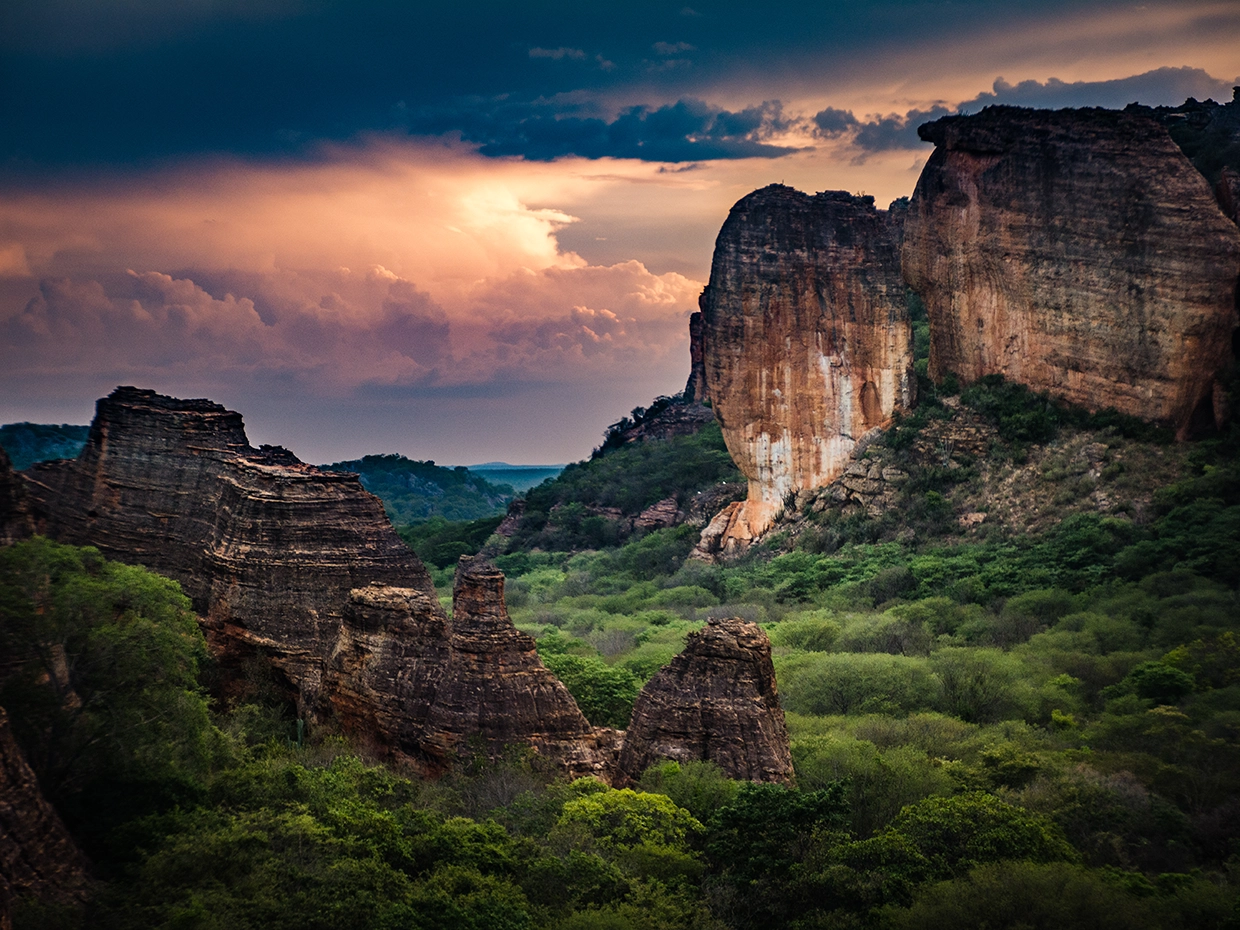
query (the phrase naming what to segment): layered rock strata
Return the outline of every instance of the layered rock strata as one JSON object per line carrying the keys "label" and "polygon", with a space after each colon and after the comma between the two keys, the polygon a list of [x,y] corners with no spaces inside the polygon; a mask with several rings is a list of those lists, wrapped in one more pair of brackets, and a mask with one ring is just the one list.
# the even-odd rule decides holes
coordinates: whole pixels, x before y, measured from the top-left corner
{"label": "layered rock strata", "polygon": [[832,190],[812,196],[775,184],[744,197],[732,209],[717,239],[709,282],[700,299],[702,379],[732,457],[749,482],[749,498],[719,517],[719,545],[725,553],[763,534],[789,494],[827,484],[842,473],[856,444],[866,435],[889,424],[894,412],[915,402],[911,333],[899,263],[901,211],[876,211],[873,199]]}
{"label": "layered rock strata", "polygon": [[9,545],[31,535],[33,531],[33,520],[23,481],[12,468],[12,464],[5,450],[0,446],[0,546]]}
{"label": "layered rock strata", "polygon": [[380,755],[394,757],[429,775],[447,768],[451,759],[424,743],[427,720],[448,666],[451,650],[449,622],[437,599],[423,591],[374,583],[350,592],[340,632],[326,670],[328,701],[342,728]]}
{"label": "layered rock strata", "polygon": [[482,560],[463,557],[457,569],[452,620],[443,615],[437,602],[420,591],[373,584],[351,592],[341,634],[328,669],[327,686],[335,714],[347,731],[369,741],[373,750],[398,759],[429,776],[443,773],[462,749],[493,755],[512,743],[530,745],[570,774],[609,777],[622,733],[590,726],[564,685],[543,666],[531,637],[514,628],[503,601],[503,574]]}
{"label": "layered rock strata", "polygon": [[715,619],[689,637],[685,650],[650,680],[637,698],[613,782],[618,788],[637,780],[646,768],[663,760],[714,762],[731,778],[763,782],[791,783],[793,770],[785,722],[777,692],[769,639],[758,625],[738,619]]}
{"label": "layered rock strata", "polygon": [[124,386],[98,402],[87,445],[76,461],[37,464],[25,473],[40,530],[63,542],[96,546],[109,557],[142,565],[178,580],[200,614],[207,618],[206,631],[213,648],[226,660],[260,650],[286,678],[303,712],[314,719],[323,709],[323,664],[334,648],[351,591],[373,583],[412,588],[433,599],[433,586],[421,562],[401,541],[386,518],[380,500],[362,489],[356,475],[320,471],[278,447],[251,448],[239,414],[207,400],[180,400]]}
{"label": "layered rock strata", "polygon": [[335,718],[344,730],[382,754],[404,760],[429,775],[444,771],[462,746],[475,745],[490,753],[509,743],[528,743],[573,774],[609,774],[622,734],[590,726],[563,685],[540,663],[532,639],[514,628],[503,603],[503,574],[484,564],[463,560],[456,581],[453,618],[449,620],[421,563],[392,530],[379,500],[361,487],[356,475],[319,471],[281,448],[249,446],[240,415],[206,400],[180,400],[133,388],[121,388],[99,402],[87,446],[76,461],[36,465],[27,475],[36,517],[45,533],[67,543],[96,545],[110,558],[141,564],[178,580],[203,618],[209,642],[225,667],[260,653],[278,673],[302,712],[312,720]]}
{"label": "layered rock strata", "polygon": [[516,742],[528,742],[545,755],[560,762],[573,774],[605,774],[612,766],[620,733],[590,726],[566,687],[540,662],[533,639],[515,628],[507,611],[503,595],[504,575],[482,559],[463,556],[458,563],[454,584],[449,658],[427,719],[424,744],[446,758],[466,740],[476,740],[491,750]]}
{"label": "layered rock strata", "polygon": [[58,815],[40,791],[36,778],[14,738],[4,709],[0,707],[0,928],[10,927],[10,909],[13,901],[28,896],[44,902],[68,905],[84,902],[89,885],[88,864]]}
{"label": "layered rock strata", "polygon": [[920,127],[919,135],[937,145],[918,181],[905,229],[902,259],[905,279],[925,302],[931,325],[930,376],[937,380],[952,371],[965,383],[996,373],[1090,409],[1109,407],[1172,427],[1182,439],[1215,418],[1216,377],[1230,360],[1240,262],[1240,231],[1222,215],[1209,186],[1159,124],[1141,114],[1092,109],[1049,111],[993,106],[976,115],[947,117]]}

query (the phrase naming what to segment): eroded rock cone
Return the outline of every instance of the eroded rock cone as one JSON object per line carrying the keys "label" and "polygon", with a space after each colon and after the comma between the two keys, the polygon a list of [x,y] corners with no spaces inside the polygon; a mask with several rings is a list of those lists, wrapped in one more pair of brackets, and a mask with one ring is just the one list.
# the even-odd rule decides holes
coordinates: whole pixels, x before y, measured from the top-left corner
{"label": "eroded rock cone", "polygon": [[1208,184],[1158,123],[1139,114],[1095,109],[1049,111],[996,106],[975,115],[946,117],[921,127],[918,134],[937,145],[918,180],[905,228],[902,265],[906,282],[925,300],[931,327],[929,375],[937,381],[952,371],[966,384],[995,373],[1091,409],[1110,408],[1172,427],[1182,439],[1215,419],[1216,378],[1230,360],[1240,262],[1240,231],[1220,211]]}
{"label": "eroded rock cone", "polygon": [[777,692],[769,639],[758,625],[734,618],[712,620],[701,630],[689,636],[685,650],[650,680],[638,696],[617,767],[615,783],[618,788],[637,780],[648,767],[663,760],[714,762],[731,778],[763,782],[789,783],[794,776],[785,722]]}
{"label": "eroded rock cone", "polygon": [[88,864],[56,812],[42,795],[33,772],[13,737],[5,710],[0,707],[0,928],[11,927],[9,909],[14,899],[30,896],[44,902],[67,905],[84,902],[89,886]]}
{"label": "eroded rock cone", "polygon": [[857,443],[870,432],[889,425],[894,412],[915,401],[911,332],[900,268],[901,211],[876,211],[873,199],[832,190],[811,196],[781,185],[770,185],[743,198],[733,207],[717,238],[709,283],[701,296],[700,347],[698,323],[692,324],[693,354],[701,354],[701,379],[735,463],[750,482],[747,501],[732,508],[718,544],[724,555],[763,535],[790,493],[823,486],[842,474]]}
{"label": "eroded rock cone", "polygon": [[573,774],[604,774],[614,759],[614,748],[619,735],[590,725],[563,684],[541,663],[532,638],[514,628],[503,598],[504,575],[483,559],[461,556],[454,583],[450,657],[428,716],[423,742],[431,752],[447,758],[470,740],[477,740],[488,753],[512,743],[528,743],[563,765]]}

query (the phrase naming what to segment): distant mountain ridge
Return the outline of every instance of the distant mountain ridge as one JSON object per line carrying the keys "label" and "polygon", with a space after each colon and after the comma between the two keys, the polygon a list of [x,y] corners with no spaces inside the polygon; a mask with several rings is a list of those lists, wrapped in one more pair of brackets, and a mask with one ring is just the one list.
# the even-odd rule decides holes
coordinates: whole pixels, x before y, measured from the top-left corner
{"label": "distant mountain ridge", "polygon": [[37,462],[76,457],[85,445],[90,428],[86,425],[56,424],[36,424],[28,422],[0,425],[0,444],[8,453],[14,469],[20,471]]}
{"label": "distant mountain ridge", "polygon": [[441,466],[432,461],[417,461],[398,454],[382,454],[338,462],[323,466],[324,470],[357,473],[366,489],[382,499],[390,520],[396,525],[409,524],[437,517],[453,521],[476,520],[502,513],[517,492],[513,484],[499,480],[500,472],[490,471],[488,479],[474,473],[464,466]]}

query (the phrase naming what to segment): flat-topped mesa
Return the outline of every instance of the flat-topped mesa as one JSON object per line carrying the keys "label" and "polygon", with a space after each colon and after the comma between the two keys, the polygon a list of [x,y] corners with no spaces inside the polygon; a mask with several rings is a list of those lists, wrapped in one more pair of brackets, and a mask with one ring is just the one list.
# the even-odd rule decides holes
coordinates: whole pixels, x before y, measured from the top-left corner
{"label": "flat-topped mesa", "polygon": [[905,228],[903,254],[904,279],[925,301],[931,326],[930,375],[937,380],[953,371],[965,384],[994,373],[1094,410],[1108,407],[1172,427],[1182,439],[1221,416],[1214,408],[1217,376],[1230,360],[1240,262],[1240,230],[1222,214],[1209,186],[1160,125],[1140,114],[1093,109],[1047,111],[995,106],[971,116],[946,117],[921,127],[918,134],[937,145],[918,181]]}
{"label": "flat-topped mesa", "polygon": [[765,533],[789,493],[823,486],[842,474],[857,443],[867,434],[890,424],[894,412],[915,402],[911,333],[899,263],[901,211],[876,211],[873,199],[832,190],[811,196],[781,185],[770,185],[743,198],[732,209],[719,234],[714,251],[710,281],[700,298],[702,379],[730,453],[749,482],[749,499],[730,508],[719,545],[725,552]]}
{"label": "flat-topped mesa", "polygon": [[613,782],[618,788],[636,781],[649,766],[668,759],[680,762],[705,761],[715,763],[731,778],[763,782],[791,783],[793,775],[788,736],[776,686],[769,639],[758,625],[734,618],[710,620],[703,629],[690,635],[685,649],[647,683],[637,699]]}
{"label": "flat-topped mesa", "polygon": [[97,546],[110,558],[143,565],[178,580],[200,614],[206,616],[208,640],[225,662],[260,649],[284,675],[303,712],[314,719],[323,708],[323,666],[335,645],[351,590],[374,583],[417,589],[433,597],[433,585],[419,559],[403,544],[386,518],[380,500],[363,489],[356,475],[320,471],[278,447],[251,448],[240,415],[207,400],[182,400],[124,386],[98,402],[87,445],[75,461],[38,464],[25,473],[39,529],[62,542]]}
{"label": "flat-topped mesa", "polygon": [[463,556],[458,563],[454,583],[450,657],[427,717],[424,743],[430,753],[447,758],[468,739],[478,740],[488,751],[513,743],[530,743],[541,753],[563,764],[572,774],[605,774],[614,761],[614,746],[620,734],[590,726],[566,687],[541,663],[532,638],[514,628],[503,599],[504,574],[483,559]]}

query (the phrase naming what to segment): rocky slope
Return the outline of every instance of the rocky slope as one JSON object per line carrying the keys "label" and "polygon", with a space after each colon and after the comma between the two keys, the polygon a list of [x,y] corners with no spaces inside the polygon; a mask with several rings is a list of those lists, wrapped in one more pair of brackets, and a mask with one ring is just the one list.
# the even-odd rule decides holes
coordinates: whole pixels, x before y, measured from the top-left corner
{"label": "rocky slope", "polygon": [[899,265],[901,212],[876,211],[872,199],[834,190],[810,196],[781,185],[772,185],[745,197],[734,206],[717,239],[710,280],[700,299],[702,380],[734,460],[749,481],[749,497],[729,510],[716,542],[723,552],[739,549],[766,530],[788,494],[827,484],[841,473],[856,445],[866,435],[889,424],[894,412],[915,402],[911,335]]}
{"label": "rocky slope", "polygon": [[905,227],[903,259],[904,278],[925,302],[931,325],[930,376],[937,380],[954,371],[966,384],[994,372],[1090,409],[1111,408],[1172,427],[1182,439],[1221,416],[1217,376],[1230,360],[1240,262],[1240,231],[1222,215],[1208,184],[1158,123],[1140,114],[1100,110],[1041,111],[993,106],[974,116],[947,117],[919,128],[921,137],[937,145],[919,180]]}
{"label": "rocky slope", "polygon": [[55,811],[42,795],[33,772],[12,735],[6,712],[0,707],[0,928],[10,928],[10,910],[13,900],[28,896],[50,903],[69,905],[84,901],[89,882],[87,862]]}
{"label": "rocky slope", "polygon": [[713,619],[699,632],[690,634],[685,650],[649,681],[637,698],[613,782],[620,787],[637,779],[647,767],[662,760],[714,762],[731,778],[765,782],[791,782],[793,770],[786,727],[777,692],[769,639],[758,625],[738,619]]}
{"label": "rocky slope", "polygon": [[33,521],[23,481],[14,471],[9,458],[4,448],[0,446],[0,546],[11,544],[30,535],[33,531]]}

